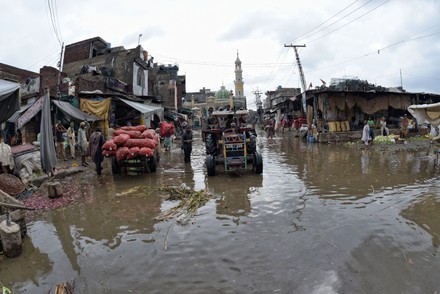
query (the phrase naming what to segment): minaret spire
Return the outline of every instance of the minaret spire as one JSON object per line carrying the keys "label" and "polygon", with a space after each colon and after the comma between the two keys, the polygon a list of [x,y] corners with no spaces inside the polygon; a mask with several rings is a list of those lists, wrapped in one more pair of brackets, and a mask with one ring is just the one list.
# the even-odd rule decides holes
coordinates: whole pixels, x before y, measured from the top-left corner
{"label": "minaret spire", "polygon": [[239,52],[237,48],[237,57],[235,63],[235,82],[234,80],[235,88],[235,97],[238,98],[244,98],[244,84],[242,76],[241,60],[239,58]]}

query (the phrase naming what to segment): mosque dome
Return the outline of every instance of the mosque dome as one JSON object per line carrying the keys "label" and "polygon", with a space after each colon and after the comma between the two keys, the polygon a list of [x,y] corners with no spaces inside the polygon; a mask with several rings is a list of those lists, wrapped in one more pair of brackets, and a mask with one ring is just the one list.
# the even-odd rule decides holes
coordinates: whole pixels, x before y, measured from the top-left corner
{"label": "mosque dome", "polygon": [[226,86],[221,86],[221,89],[216,92],[215,96],[216,100],[229,100],[230,92],[224,87]]}

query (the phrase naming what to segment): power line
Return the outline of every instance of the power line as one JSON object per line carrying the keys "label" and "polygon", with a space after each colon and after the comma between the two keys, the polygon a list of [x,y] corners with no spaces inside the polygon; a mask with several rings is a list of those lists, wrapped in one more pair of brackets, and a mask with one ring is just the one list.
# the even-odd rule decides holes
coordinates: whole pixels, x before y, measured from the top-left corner
{"label": "power line", "polygon": [[292,43],[300,38],[306,36],[306,38],[314,35],[322,31],[326,28],[340,21],[349,15],[353,13],[367,4],[373,0],[368,1],[368,2],[361,6],[357,9],[353,11],[349,14],[341,18],[327,26],[320,30],[308,36],[307,37],[306,35],[312,32],[316,29],[320,27],[334,18],[340,14],[359,1],[361,0],[356,0],[334,15],[325,21],[306,32],[301,35],[293,40],[293,41],[287,43]]}
{"label": "power line", "polygon": [[325,35],[323,35],[308,42],[306,43],[310,43],[323,38],[327,37],[332,33],[343,28],[356,21],[380,7],[387,3],[388,2],[392,0],[388,0],[383,3],[377,6],[363,14],[349,22],[340,27],[337,28],[329,32]]}
{"label": "power line", "polygon": [[[327,69],[357,60],[374,54],[374,55],[378,54],[386,49],[388,49],[394,46],[396,46],[400,44],[424,38],[430,37],[434,35],[440,34],[440,30],[436,32],[421,36],[417,37],[411,37],[393,43],[377,50],[369,52],[353,58],[340,62],[334,64],[326,67],[322,67],[319,69]],[[440,24],[439,24],[432,27],[431,28],[435,27],[440,25]]]}
{"label": "power line", "polygon": [[53,3],[50,2],[54,0],[47,0],[47,4],[48,6],[51,23],[53,29],[59,43],[61,46],[61,39],[59,30],[58,19],[56,15],[56,8],[55,8]]}
{"label": "power line", "polygon": [[60,38],[62,41],[62,36],[60,27],[59,23],[59,19],[58,14],[57,4],[56,0],[51,0],[54,1],[55,5],[53,5],[55,8],[55,13],[56,21],[57,29],[59,33]]}
{"label": "power line", "polygon": [[[205,61],[200,61],[184,59],[177,58],[175,57],[165,56],[158,54],[153,54],[151,55],[157,56],[161,56],[166,57],[160,62],[167,63],[187,64],[194,65],[208,66],[227,67],[231,67],[231,63],[224,63]],[[248,63],[247,62],[246,67],[265,67],[277,65],[286,66],[291,66],[291,63],[283,63],[281,64],[276,62],[274,63]]]}
{"label": "power line", "polygon": [[[25,68],[29,69],[33,68],[33,67],[42,62],[50,57],[51,57],[49,61],[44,63],[49,64],[53,62],[57,59],[58,59],[59,55],[58,54],[58,50],[57,50],[42,58],[31,65]],[[52,56],[56,53],[57,55],[54,57]]]}

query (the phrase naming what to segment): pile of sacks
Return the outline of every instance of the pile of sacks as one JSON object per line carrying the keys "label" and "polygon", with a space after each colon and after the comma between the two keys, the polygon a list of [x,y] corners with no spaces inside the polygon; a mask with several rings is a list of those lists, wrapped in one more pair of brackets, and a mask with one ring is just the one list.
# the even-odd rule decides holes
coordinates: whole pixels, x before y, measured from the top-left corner
{"label": "pile of sacks", "polygon": [[159,141],[159,137],[153,129],[148,129],[143,124],[138,126],[126,126],[116,129],[113,134],[113,138],[107,141],[103,146],[103,155],[108,156],[116,156],[117,161],[135,158],[139,156],[153,156],[155,150]]}

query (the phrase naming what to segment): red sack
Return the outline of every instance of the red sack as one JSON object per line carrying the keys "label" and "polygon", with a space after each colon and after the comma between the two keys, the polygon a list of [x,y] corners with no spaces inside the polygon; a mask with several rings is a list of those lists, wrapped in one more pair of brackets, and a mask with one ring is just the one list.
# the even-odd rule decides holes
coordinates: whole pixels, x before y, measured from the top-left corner
{"label": "red sack", "polygon": [[115,130],[113,134],[115,135],[113,136],[117,136],[121,134],[127,134],[131,137],[129,138],[139,138],[142,132],[134,130],[130,131],[119,129],[117,130]]}
{"label": "red sack", "polygon": [[145,131],[147,128],[145,125],[137,125],[139,126],[135,126],[135,130],[138,131],[142,132],[141,133]]}
{"label": "red sack", "polygon": [[157,145],[157,144],[154,140],[147,138],[143,139],[128,139],[124,144],[124,146],[129,148],[134,147],[140,147],[138,148],[147,147],[153,149],[155,149]]}
{"label": "red sack", "polygon": [[115,150],[117,149],[117,145],[115,144],[113,139],[111,139],[107,141],[103,144],[102,149],[107,150]]}
{"label": "red sack", "polygon": [[147,129],[148,128],[144,125],[139,125],[135,126],[124,126],[120,128],[120,130],[129,131],[140,131],[141,133]]}
{"label": "red sack", "polygon": [[124,160],[129,152],[129,148],[127,147],[119,147],[116,152],[116,157],[117,161],[119,161]]}
{"label": "red sack", "polygon": [[140,147],[139,154],[141,156],[153,156],[154,152],[153,149],[146,147],[142,147],[141,149]]}
{"label": "red sack", "polygon": [[160,135],[163,137],[170,137],[175,134],[175,129],[174,124],[166,122],[161,122],[160,125]]}
{"label": "red sack", "polygon": [[102,154],[105,156],[111,156],[116,155],[116,149],[112,149],[114,150],[103,150]]}
{"label": "red sack", "polygon": [[129,153],[127,154],[126,159],[130,159],[135,158],[139,156],[139,152],[140,148],[138,147],[133,147],[129,149]]}
{"label": "red sack", "polygon": [[113,138],[113,142],[118,146],[122,146],[129,138],[130,140],[130,136],[127,134],[120,134]]}
{"label": "red sack", "polygon": [[154,139],[152,138],[157,137],[156,132],[152,129],[148,129],[144,131],[143,131],[141,135],[140,134],[140,138],[147,138]]}

